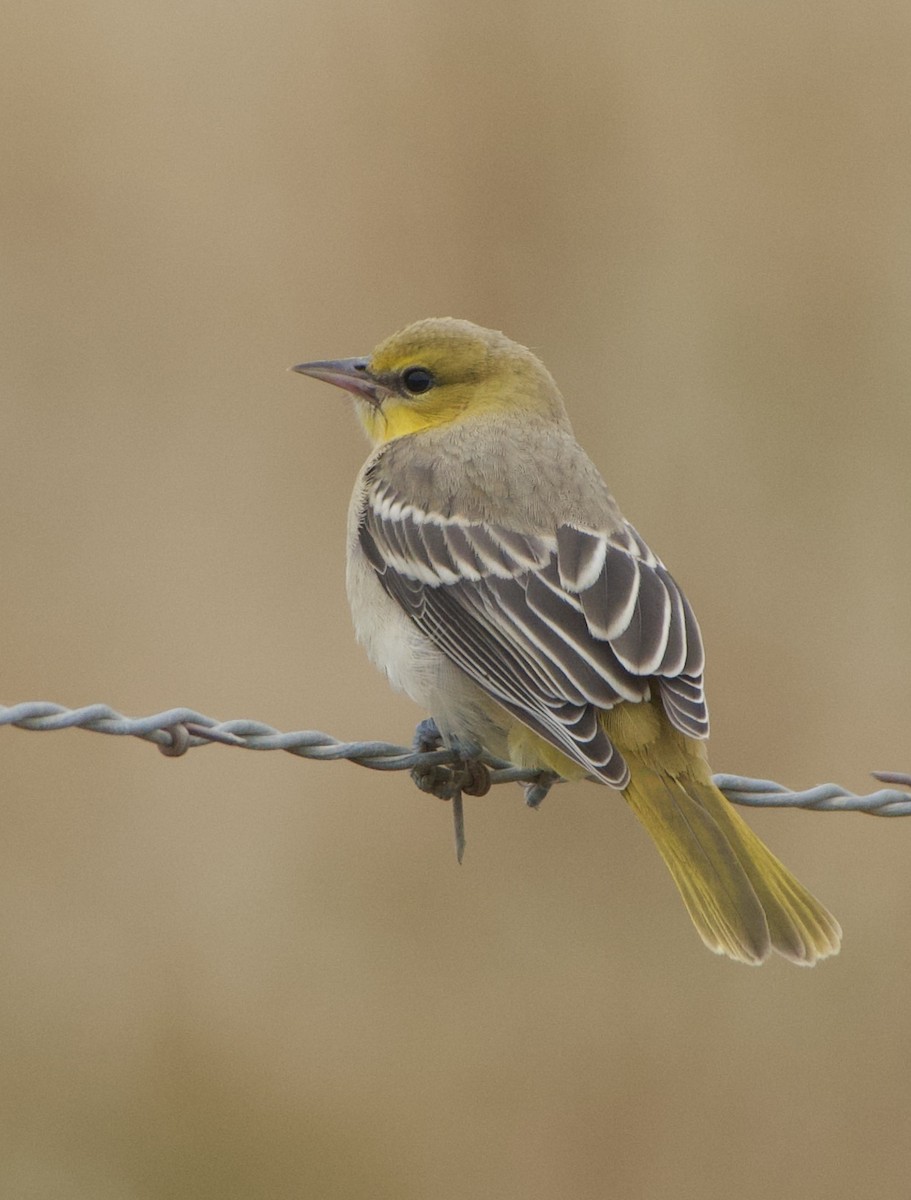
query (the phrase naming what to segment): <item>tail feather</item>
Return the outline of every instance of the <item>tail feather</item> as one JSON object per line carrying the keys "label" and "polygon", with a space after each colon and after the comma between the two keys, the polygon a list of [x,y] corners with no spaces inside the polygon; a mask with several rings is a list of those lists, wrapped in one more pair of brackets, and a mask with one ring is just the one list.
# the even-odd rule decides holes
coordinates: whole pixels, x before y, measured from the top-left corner
{"label": "tail feather", "polygon": [[[748,964],[762,964],[773,950],[796,964],[808,966],[839,951],[842,931],[830,912],[784,867],[746,823],[713,782],[706,758],[705,742],[685,735],[669,722],[659,696],[642,703],[622,703],[599,714],[603,729],[630,769],[629,781],[622,793],[664,858],[697,931],[710,950]],[[509,758],[518,764],[549,768],[568,778],[579,777],[580,768],[559,749],[516,722],[509,735]],[[597,776],[599,764],[592,762],[589,769]]]}
{"label": "tail feather", "polygon": [[635,754],[625,751],[632,775],[624,796],[656,843],[672,875],[692,919],[705,944],[715,952],[749,964],[762,963],[773,949],[792,962],[807,966],[838,952],[842,931],[832,915],[779,862],[712,783],[703,759],[690,760],[684,772],[657,770]]}
{"label": "tail feather", "polygon": [[701,798],[705,792],[714,808],[715,818],[730,841],[760,900],[768,920],[773,948],[794,963],[810,966],[820,959],[839,953],[842,933],[840,926],[831,914],[777,859],[713,784],[709,783],[708,788],[700,788],[697,795]]}

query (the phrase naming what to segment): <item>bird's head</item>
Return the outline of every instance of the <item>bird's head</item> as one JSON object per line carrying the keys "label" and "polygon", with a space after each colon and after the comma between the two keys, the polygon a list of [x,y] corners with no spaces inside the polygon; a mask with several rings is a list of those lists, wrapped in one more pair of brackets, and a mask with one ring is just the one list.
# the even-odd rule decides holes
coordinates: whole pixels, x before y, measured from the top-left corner
{"label": "bird's head", "polygon": [[487,417],[544,418],[565,425],[567,421],[561,396],[549,372],[531,351],[494,331],[454,318],[430,318],[411,325],[380,343],[368,357],[304,363],[291,369],[343,388],[354,395],[359,415],[370,438],[377,444],[426,429]]}

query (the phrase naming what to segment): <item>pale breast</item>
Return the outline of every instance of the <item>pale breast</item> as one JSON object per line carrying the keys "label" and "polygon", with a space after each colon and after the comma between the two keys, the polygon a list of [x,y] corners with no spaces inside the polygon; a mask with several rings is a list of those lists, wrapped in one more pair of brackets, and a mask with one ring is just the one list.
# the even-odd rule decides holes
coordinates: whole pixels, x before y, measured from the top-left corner
{"label": "pale breast", "polygon": [[445,739],[452,735],[464,742],[476,742],[496,755],[507,757],[507,728],[513,723],[505,712],[476,684],[455,666],[409,619],[398,605],[384,590],[358,542],[356,532],[348,547],[347,590],[356,635],[371,660],[386,676],[392,687],[407,694],[421,709],[423,715],[432,715]]}
{"label": "pale breast", "polygon": [[385,673],[394,688],[407,694],[419,705],[430,709],[446,661],[441,652],[413,625],[399,606],[383,589],[373,569],[355,540],[349,547],[347,571],[347,592],[356,634],[372,662]]}

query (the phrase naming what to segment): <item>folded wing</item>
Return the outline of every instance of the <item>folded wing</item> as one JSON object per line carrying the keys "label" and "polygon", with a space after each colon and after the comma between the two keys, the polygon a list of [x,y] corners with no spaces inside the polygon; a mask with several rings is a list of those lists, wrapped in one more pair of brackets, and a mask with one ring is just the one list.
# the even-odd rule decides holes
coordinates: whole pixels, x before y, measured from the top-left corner
{"label": "folded wing", "polygon": [[708,718],[703,689],[704,656],[699,629],[688,603],[670,574],[628,523],[608,532],[563,524],[551,534],[535,534],[423,511],[405,500],[380,478],[368,483],[358,529],[360,544],[386,590],[439,649],[516,718],[611,786],[623,788],[629,780],[628,767],[598,721],[598,709],[609,709],[621,701],[644,702],[656,685],[669,720],[682,732],[697,739],[708,736]]}

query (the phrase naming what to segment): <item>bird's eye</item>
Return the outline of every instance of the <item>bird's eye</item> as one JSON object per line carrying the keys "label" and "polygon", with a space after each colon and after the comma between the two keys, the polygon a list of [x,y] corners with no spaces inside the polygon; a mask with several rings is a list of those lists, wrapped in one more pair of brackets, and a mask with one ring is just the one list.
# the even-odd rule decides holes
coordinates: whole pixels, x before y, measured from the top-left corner
{"label": "bird's eye", "polygon": [[407,369],[403,372],[402,379],[405,388],[411,393],[417,395],[425,393],[433,387],[435,382],[433,374],[425,368],[416,366]]}

